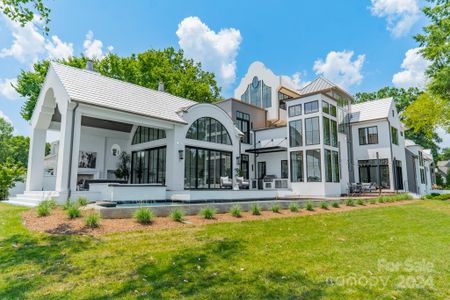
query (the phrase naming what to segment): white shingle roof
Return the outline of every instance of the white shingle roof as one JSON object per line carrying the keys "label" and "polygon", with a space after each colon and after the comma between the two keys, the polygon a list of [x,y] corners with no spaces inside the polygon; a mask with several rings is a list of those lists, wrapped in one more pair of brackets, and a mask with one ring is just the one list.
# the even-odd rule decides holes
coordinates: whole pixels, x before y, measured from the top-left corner
{"label": "white shingle roof", "polygon": [[378,119],[385,118],[389,116],[390,109],[392,105],[393,99],[391,96],[390,98],[386,98],[377,100],[369,101],[363,103],[355,104],[351,104],[351,117],[350,122],[359,122]]}
{"label": "white shingle roof", "polygon": [[189,100],[166,93],[150,89],[126,82],[101,75],[95,72],[68,66],[52,62],[51,66],[56,73],[69,96],[72,100],[103,107],[157,118],[175,122],[186,123],[176,112],[184,108],[189,107],[197,103],[193,101]]}

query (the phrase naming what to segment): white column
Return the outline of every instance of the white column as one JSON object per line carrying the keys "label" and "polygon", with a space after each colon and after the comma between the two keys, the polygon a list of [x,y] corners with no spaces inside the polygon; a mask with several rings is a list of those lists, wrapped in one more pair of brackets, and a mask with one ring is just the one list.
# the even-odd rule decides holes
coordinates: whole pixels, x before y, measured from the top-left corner
{"label": "white column", "polygon": [[72,151],[72,157],[71,164],[72,162],[70,181],[70,187],[71,191],[76,191],[77,179],[78,172],[79,152],[80,147],[81,127],[81,121],[82,115],[81,113],[78,109],[75,113],[74,120],[73,136]]}
{"label": "white column", "polygon": [[[166,138],[167,142],[166,155],[166,185],[168,190],[184,190],[184,162],[186,154],[184,145],[181,141],[183,140],[180,135],[180,130],[176,127],[171,130],[166,130]],[[179,150],[183,150],[183,159],[179,159]]]}
{"label": "white column", "polygon": [[29,155],[28,160],[28,167],[26,187],[26,191],[41,191],[43,187],[44,159],[45,154],[46,134],[46,130],[42,129],[34,128],[32,134],[30,141]]}

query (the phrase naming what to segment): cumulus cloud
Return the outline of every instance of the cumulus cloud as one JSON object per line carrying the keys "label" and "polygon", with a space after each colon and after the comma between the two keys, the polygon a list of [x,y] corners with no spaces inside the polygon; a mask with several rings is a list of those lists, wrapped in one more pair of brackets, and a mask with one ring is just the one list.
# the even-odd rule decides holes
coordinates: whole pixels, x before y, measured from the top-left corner
{"label": "cumulus cloud", "polygon": [[419,19],[420,11],[418,3],[418,0],[371,0],[371,5],[370,9],[373,16],[381,17],[386,18],[387,24],[387,28],[391,33],[395,37],[399,37],[403,36],[408,33],[411,28],[418,19]]}
{"label": "cumulus cloud", "polygon": [[71,43],[66,43],[62,41],[61,40],[58,36],[55,35],[51,37],[51,41],[46,42],[45,48],[48,52],[49,57],[55,59],[66,59],[72,56],[73,56],[73,44]]}
{"label": "cumulus cloud", "polygon": [[405,53],[405,57],[400,67],[404,70],[393,75],[392,83],[397,87],[404,87],[402,88],[415,87],[424,88],[426,84],[428,79],[425,73],[426,69],[431,63],[420,54],[420,48],[414,48],[409,50]]}
{"label": "cumulus cloud", "polygon": [[327,54],[326,60],[318,59],[314,62],[313,68],[317,75],[322,75],[342,87],[347,88],[353,85],[360,83],[363,77],[361,72],[365,59],[365,55],[358,55],[355,60],[351,60],[355,52],[345,50],[341,52],[332,51]]}
{"label": "cumulus cloud", "polygon": [[[83,45],[84,51],[84,55],[89,58],[94,59],[101,59],[106,55],[103,51],[103,42],[97,39],[94,39],[94,33],[90,30],[86,35],[85,41],[84,41]],[[112,46],[108,46],[107,48],[108,52],[112,52],[113,48]]]}
{"label": "cumulus cloud", "polygon": [[305,75],[303,74],[305,73],[297,72],[290,76],[284,75],[283,74],[282,79],[284,84],[288,87],[295,90],[299,90],[308,84],[310,82],[306,82],[301,78]]}
{"label": "cumulus cloud", "polygon": [[19,95],[13,87],[12,84],[14,84],[14,86],[17,82],[16,78],[11,78],[9,79],[0,79],[0,94],[7,98],[7,99],[14,100],[18,99],[19,97]]}
{"label": "cumulus cloud", "polygon": [[179,39],[179,46],[183,49],[186,56],[200,62],[205,69],[216,74],[219,84],[225,88],[235,81],[236,75],[236,59],[242,38],[239,30],[232,28],[228,28],[222,29],[217,33],[211,29],[197,17],[187,17],[181,21],[176,32]]}
{"label": "cumulus cloud", "polygon": [[2,118],[6,121],[10,123],[12,126],[13,124],[10,118],[0,110],[0,118]]}

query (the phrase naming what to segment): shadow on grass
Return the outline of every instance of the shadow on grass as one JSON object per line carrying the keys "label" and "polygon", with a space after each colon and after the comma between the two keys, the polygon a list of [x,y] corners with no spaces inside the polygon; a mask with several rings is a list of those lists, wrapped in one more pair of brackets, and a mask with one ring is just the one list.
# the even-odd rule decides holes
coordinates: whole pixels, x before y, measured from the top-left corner
{"label": "shadow on grass", "polygon": [[14,275],[4,275],[8,287],[0,290],[0,299],[18,299],[25,298],[26,293],[42,287],[45,276],[52,275],[62,279],[67,273],[80,272],[71,266],[68,260],[71,254],[79,252],[95,246],[95,239],[76,236],[44,236],[38,237],[28,234],[15,234],[0,240],[0,270],[6,274],[10,271],[14,271]]}

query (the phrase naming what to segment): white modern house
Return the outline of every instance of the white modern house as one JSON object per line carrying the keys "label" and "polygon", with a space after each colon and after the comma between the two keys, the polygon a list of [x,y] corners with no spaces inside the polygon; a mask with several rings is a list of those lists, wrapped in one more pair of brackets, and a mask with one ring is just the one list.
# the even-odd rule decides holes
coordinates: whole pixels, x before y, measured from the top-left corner
{"label": "white modern house", "polygon": [[[31,121],[32,131],[26,191],[10,200],[14,203],[35,204],[45,198],[52,197],[62,202],[70,197],[87,196],[90,200],[117,201],[163,200],[180,201],[251,199],[290,197],[333,197],[348,193],[352,186],[358,183],[375,184],[387,191],[410,191],[402,127],[392,99],[383,99],[354,105],[352,95],[323,77],[319,77],[301,90],[296,90],[281,76],[277,76],[260,62],[254,62],[235,90],[235,97],[213,104],[199,103],[165,93],[162,87],[157,91],[103,76],[90,69],[79,69],[55,63],[51,63]],[[131,158],[129,178],[115,178],[122,152],[128,153]],[[60,139],[49,156],[45,157],[46,133],[49,129],[59,131]],[[418,193],[428,190],[419,188]]]}

